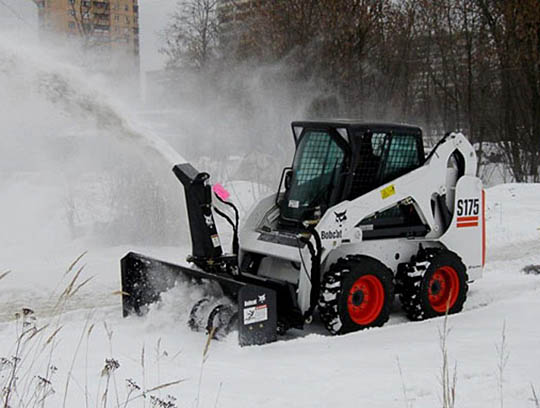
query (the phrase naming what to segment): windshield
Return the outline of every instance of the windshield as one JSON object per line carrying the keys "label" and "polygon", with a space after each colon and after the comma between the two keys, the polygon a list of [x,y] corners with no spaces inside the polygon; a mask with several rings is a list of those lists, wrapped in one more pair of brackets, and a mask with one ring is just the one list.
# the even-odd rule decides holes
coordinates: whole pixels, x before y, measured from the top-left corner
{"label": "windshield", "polygon": [[319,205],[325,210],[329,203],[330,196],[333,188],[336,184],[340,175],[340,171],[344,158],[344,152],[327,131],[307,130],[301,138],[293,164],[293,172],[290,188],[282,205],[281,212],[282,218],[287,220],[302,221],[307,211]]}

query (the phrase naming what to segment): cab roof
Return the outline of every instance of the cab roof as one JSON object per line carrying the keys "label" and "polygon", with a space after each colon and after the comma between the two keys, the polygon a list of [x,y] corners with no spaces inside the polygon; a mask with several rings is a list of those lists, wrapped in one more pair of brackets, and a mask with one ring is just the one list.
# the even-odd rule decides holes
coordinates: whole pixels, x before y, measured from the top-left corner
{"label": "cab roof", "polygon": [[391,132],[398,131],[404,131],[408,133],[416,133],[421,134],[422,132],[420,127],[408,124],[387,122],[363,122],[358,120],[342,119],[333,119],[329,120],[297,121],[292,122],[293,130],[295,127],[308,128],[319,128],[323,129],[334,128],[345,128],[352,131],[357,130],[361,130],[366,131],[366,130]]}

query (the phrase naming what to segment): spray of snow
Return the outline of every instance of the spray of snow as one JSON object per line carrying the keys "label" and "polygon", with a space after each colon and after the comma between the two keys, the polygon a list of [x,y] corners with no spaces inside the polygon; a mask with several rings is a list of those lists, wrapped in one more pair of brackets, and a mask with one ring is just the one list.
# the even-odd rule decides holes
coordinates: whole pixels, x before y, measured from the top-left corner
{"label": "spray of snow", "polygon": [[[1,297],[3,316],[10,315],[14,307],[41,299],[41,303],[47,303],[49,293],[73,259],[89,249],[87,273],[101,283],[95,295],[110,304],[119,302],[107,295],[119,288],[118,282],[103,283],[103,276],[117,276],[119,258],[135,244],[148,244],[178,246],[187,240],[182,189],[171,172],[172,164],[186,162],[168,143],[158,137],[151,127],[136,115],[137,103],[128,104],[107,88],[103,77],[74,66],[68,58],[77,55],[62,47],[44,46],[0,31],[0,153],[0,270],[13,270],[4,285]],[[104,247],[115,247],[108,256],[99,250]]]}
{"label": "spray of snow", "polygon": [[[146,152],[150,151],[158,155],[170,165],[186,161],[167,142],[148,131],[139,131],[134,123],[118,103],[108,94],[95,88],[90,76],[78,69],[56,61],[51,60],[41,48],[22,46],[11,39],[0,37],[0,74],[4,85],[12,89],[17,88],[19,97],[23,94],[36,96],[52,103],[53,108],[58,110],[76,120],[93,120],[99,128],[109,131],[118,137],[138,144]],[[29,111],[27,115],[33,115],[35,111]]]}

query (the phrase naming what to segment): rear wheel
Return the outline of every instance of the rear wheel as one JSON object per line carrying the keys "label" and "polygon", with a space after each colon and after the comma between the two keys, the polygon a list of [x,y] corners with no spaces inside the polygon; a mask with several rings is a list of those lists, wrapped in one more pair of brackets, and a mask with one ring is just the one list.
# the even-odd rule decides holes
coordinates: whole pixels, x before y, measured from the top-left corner
{"label": "rear wheel", "polygon": [[468,289],[466,268],[457,254],[445,249],[428,249],[415,260],[405,265],[398,273],[396,279],[403,309],[411,320],[419,320],[444,315],[448,309],[449,314],[457,313],[461,311],[465,302]]}
{"label": "rear wheel", "polygon": [[393,297],[393,276],[391,271],[379,261],[365,256],[350,256],[340,259],[332,265],[324,277],[321,286],[321,294],[319,302],[319,313],[322,321],[331,334],[342,334],[359,330],[370,327],[382,326],[388,320]]}

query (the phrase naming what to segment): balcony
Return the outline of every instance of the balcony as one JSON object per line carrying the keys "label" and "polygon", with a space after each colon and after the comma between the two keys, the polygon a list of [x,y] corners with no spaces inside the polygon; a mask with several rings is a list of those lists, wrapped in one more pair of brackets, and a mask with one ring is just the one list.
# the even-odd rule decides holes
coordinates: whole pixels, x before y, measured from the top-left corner
{"label": "balcony", "polygon": [[110,6],[109,2],[101,1],[93,1],[93,3],[92,3],[94,8],[104,10],[109,10],[109,6]]}
{"label": "balcony", "polygon": [[110,13],[101,11],[102,12],[96,12],[95,11],[94,16],[97,21],[104,21],[102,20],[109,21],[110,19]]}
{"label": "balcony", "polygon": [[94,27],[94,32],[99,33],[109,33],[110,31],[110,25],[102,24],[96,24],[92,27]]}

